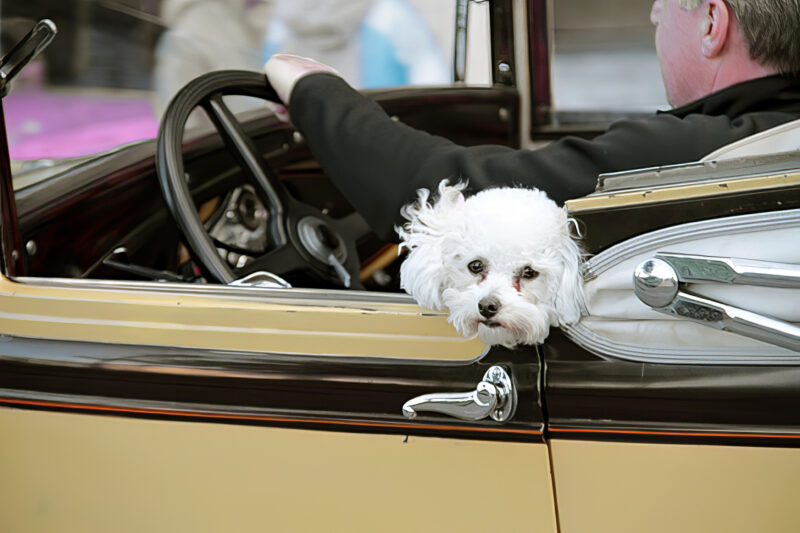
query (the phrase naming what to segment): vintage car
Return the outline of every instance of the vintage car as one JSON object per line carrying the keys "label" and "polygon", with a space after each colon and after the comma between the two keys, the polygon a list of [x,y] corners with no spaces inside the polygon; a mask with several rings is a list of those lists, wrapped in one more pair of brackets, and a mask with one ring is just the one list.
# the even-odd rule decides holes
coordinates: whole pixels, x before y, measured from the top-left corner
{"label": "vintage car", "polygon": [[[10,532],[61,531],[525,531],[548,532],[799,531],[800,527],[800,160],[796,130],[787,125],[685,165],[600,176],[595,194],[568,202],[585,235],[588,315],[576,326],[553,330],[543,345],[505,349],[458,337],[443,313],[420,308],[398,288],[396,247],[375,237],[332,184],[290,124],[265,107],[234,115],[223,96],[240,95],[270,100],[275,96],[259,72],[230,70],[201,75],[179,92],[161,119],[159,137],[67,160],[10,161],[2,129],[2,276],[0,280],[0,530]],[[553,103],[551,11],[567,8],[544,0],[495,0],[478,3],[454,2],[455,81],[447,86],[373,89],[367,93],[399,120],[466,144],[493,143],[531,147],[566,134],[592,136],[616,116],[642,110],[559,108]],[[488,33],[490,85],[463,84],[467,30],[478,19]],[[4,58],[0,68],[5,93],[10,79],[53,37],[54,23],[44,20]],[[216,128],[202,124],[184,134],[184,125],[197,105],[207,110]],[[579,16],[636,2],[600,2]]]}

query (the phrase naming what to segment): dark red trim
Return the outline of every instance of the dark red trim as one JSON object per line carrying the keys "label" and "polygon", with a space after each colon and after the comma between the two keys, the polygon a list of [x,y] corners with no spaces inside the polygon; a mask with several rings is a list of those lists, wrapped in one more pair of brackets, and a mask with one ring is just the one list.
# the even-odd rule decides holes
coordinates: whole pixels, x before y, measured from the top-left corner
{"label": "dark red trim", "polygon": [[730,432],[692,431],[665,431],[631,430],[597,429],[561,428],[549,428],[548,432],[552,434],[559,433],[600,434],[627,435],[654,436],[706,437],[719,438],[739,438],[790,439],[800,439],[800,434],[761,433],[739,432],[734,433]]}
{"label": "dark red trim", "polygon": [[549,35],[547,7],[547,0],[531,0],[528,4],[528,25],[530,88],[531,96],[531,122],[534,127],[549,123],[549,113],[551,106],[551,97],[549,55]]}
{"label": "dark red trim", "polygon": [[185,411],[170,409],[137,408],[114,406],[100,406],[80,403],[0,398],[0,404],[72,410],[78,410],[86,412],[101,412],[137,415],[152,415],[163,417],[204,419],[208,420],[286,423],[309,425],[319,425],[381,429],[430,430],[441,432],[500,434],[533,437],[540,437],[543,432],[536,430],[516,429],[496,427],[473,427],[441,424],[421,423],[399,423],[338,419],[330,419],[261,415],[251,415],[202,411]]}
{"label": "dark red trim", "polygon": [[[263,422],[315,424],[331,426],[427,430],[484,433],[504,434],[536,437],[542,435],[542,431],[504,428],[469,427],[445,424],[376,422],[359,420],[309,418],[267,415],[253,415],[199,411],[186,411],[171,409],[139,408],[112,406],[99,406],[80,403],[0,398],[0,404],[50,408],[62,410],[78,410],[86,412],[105,412],[109,413],[164,416],[174,418],[186,418],[228,421],[252,421]],[[789,439],[800,440],[800,434],[740,432],[686,431],[651,430],[603,429],[569,428],[549,428],[548,432],[554,436],[562,434],[637,436],[699,437],[747,439]]]}

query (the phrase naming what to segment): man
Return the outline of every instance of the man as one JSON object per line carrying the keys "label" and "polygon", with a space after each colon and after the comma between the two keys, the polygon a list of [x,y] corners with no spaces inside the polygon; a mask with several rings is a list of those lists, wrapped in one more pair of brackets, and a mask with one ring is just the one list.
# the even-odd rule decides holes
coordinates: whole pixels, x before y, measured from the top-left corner
{"label": "man", "polygon": [[374,103],[358,94],[324,65],[302,58],[276,55],[265,64],[266,75],[284,102],[290,103],[292,122],[305,136],[315,157],[347,198],[381,237],[392,240],[394,225],[401,222],[400,207],[414,200],[417,188],[434,189],[441,179],[468,179],[473,190],[515,184],[541,188],[558,202],[592,193],[599,173],[694,161],[726,144],[800,117],[800,0],[655,0],[650,17],[656,28],[656,47],[671,110],[647,119],[616,121],[607,132],[591,140],[567,137],[538,150],[516,150],[499,146],[464,147],[393,121]]}

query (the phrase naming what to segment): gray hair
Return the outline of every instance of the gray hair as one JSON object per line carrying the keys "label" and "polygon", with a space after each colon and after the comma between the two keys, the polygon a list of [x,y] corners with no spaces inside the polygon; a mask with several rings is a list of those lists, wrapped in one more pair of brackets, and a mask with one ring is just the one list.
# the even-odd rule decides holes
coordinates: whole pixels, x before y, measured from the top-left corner
{"label": "gray hair", "polygon": [[[800,73],[800,12],[800,0],[725,0],[732,9],[747,41],[751,58],[765,65],[771,66],[783,73]],[[704,0],[678,0],[678,4],[685,9],[691,10],[700,6]]]}

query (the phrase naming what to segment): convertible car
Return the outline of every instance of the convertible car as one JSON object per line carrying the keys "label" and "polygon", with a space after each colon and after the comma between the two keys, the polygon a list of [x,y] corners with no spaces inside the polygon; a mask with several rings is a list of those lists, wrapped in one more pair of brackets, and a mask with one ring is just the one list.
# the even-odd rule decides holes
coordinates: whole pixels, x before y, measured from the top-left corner
{"label": "convertible car", "polygon": [[[180,90],[160,118],[158,137],[79,157],[22,161],[9,158],[5,128],[0,151],[3,271],[0,280],[0,530],[10,532],[65,531],[522,531],[549,532],[800,531],[800,141],[792,123],[683,165],[599,176],[596,193],[568,202],[585,235],[588,314],[578,325],[552,331],[544,345],[494,349],[457,335],[442,313],[420,308],[399,289],[397,248],[375,236],[326,177],[300,136],[280,114],[263,73],[227,69],[203,74]],[[531,147],[566,134],[592,136],[627,109],[560,107],[553,93],[559,68],[577,58],[569,27],[559,34],[568,53],[557,58],[551,36],[561,8],[543,0],[456,1],[453,5],[455,47],[452,85],[371,89],[367,93],[399,120],[464,144],[491,143]],[[42,20],[0,62],[3,94],[23,67],[54,37],[56,21]],[[465,54],[477,20],[487,35],[489,84],[464,83]],[[233,95],[259,99],[259,107],[237,114],[228,103]],[[198,107],[211,119],[183,128]]]}

